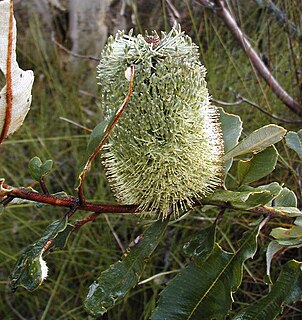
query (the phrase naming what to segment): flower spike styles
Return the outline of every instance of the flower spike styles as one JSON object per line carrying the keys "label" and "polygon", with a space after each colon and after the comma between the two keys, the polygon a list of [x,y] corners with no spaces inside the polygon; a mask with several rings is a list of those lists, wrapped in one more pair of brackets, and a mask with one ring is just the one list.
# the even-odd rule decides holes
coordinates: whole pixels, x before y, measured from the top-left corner
{"label": "flower spike styles", "polygon": [[205,79],[206,69],[199,61],[198,48],[191,39],[178,29],[174,28],[167,34],[163,32],[159,38],[158,34],[133,36],[119,31],[115,37],[110,37],[102,53],[98,71],[98,77],[101,88],[102,109],[108,119],[122,103],[128,90],[127,68],[134,64],[135,74],[133,92],[127,108],[111,134],[104,150],[104,162],[107,176],[118,199],[123,203],[138,205],[140,211],[156,213],[163,219],[170,213],[178,215],[193,206],[194,199],[202,198],[212,192],[221,182],[223,145],[217,109],[211,105]]}

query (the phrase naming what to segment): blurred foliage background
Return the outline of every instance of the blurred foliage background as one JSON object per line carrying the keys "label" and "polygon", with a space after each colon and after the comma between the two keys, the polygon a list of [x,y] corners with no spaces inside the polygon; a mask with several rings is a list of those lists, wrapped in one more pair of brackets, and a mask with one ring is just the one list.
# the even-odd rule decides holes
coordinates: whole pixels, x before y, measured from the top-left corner
{"label": "blurred foliage background", "polygon": [[[28,160],[37,155],[43,160],[54,159],[55,169],[49,177],[47,183],[52,192],[65,191],[73,195],[79,166],[84,156],[90,130],[103,119],[99,105],[96,75],[97,60],[73,56],[68,50],[78,55],[98,57],[108,35],[113,34],[119,29],[134,29],[134,33],[141,33],[145,30],[168,31],[176,20],[200,48],[200,58],[208,71],[207,79],[209,91],[217,105],[217,101],[229,103],[224,110],[240,115],[244,124],[244,132],[248,133],[267,123],[280,124],[289,130],[298,131],[302,125],[276,120],[247,103],[235,104],[239,96],[249,100],[269,113],[295,121],[299,118],[281,102],[259,76],[222,21],[214,12],[202,6],[199,1],[161,0],[156,1],[136,0],[86,1],[86,6],[95,9],[86,21],[78,21],[77,40],[74,36],[72,20],[76,12],[77,1],[15,1],[15,12],[18,30],[18,62],[23,69],[32,69],[35,74],[31,111],[21,129],[1,146],[0,175],[11,185],[36,187],[27,170]],[[37,239],[47,225],[64,214],[64,209],[48,207],[37,208],[29,205],[21,205],[13,209],[6,209],[0,220],[0,319],[89,319],[82,305],[82,301],[88,291],[88,287],[100,272],[119,259],[122,253],[121,245],[125,247],[140,234],[147,221],[137,216],[115,215],[100,216],[97,221],[84,227],[71,237],[65,250],[52,253],[46,257],[49,268],[49,277],[39,290],[29,293],[19,288],[13,295],[8,286],[8,276],[22,250]],[[302,5],[300,0],[278,0],[272,1],[296,28],[296,34],[291,33],[279,23],[262,0],[228,0],[227,4],[239,25],[272,73],[284,88],[298,101],[302,103],[302,32]],[[143,276],[144,280],[156,274],[171,271],[133,289],[127,298],[101,319],[148,319],[162,288],[186,262],[182,249],[183,245],[195,231],[205,227],[215,218],[217,212],[196,210],[184,219],[171,225],[160,246],[156,251]],[[243,282],[235,297],[234,310],[238,310],[268,291],[263,279],[265,268],[265,246],[270,229],[262,231],[260,249],[254,259],[248,263]],[[277,148],[281,156],[276,171],[262,182],[278,181],[296,192],[301,209],[301,160],[280,142]],[[219,228],[219,242],[224,249],[233,250],[237,240],[255,218],[250,214],[230,210],[226,212]],[[95,162],[86,182],[86,193],[90,199],[102,202],[115,202],[114,197],[108,186],[100,160]],[[280,265],[289,258],[302,259],[301,251],[294,249],[281,253],[273,262],[273,278],[277,276]],[[281,319],[301,319],[302,305],[286,307]],[[281,222],[274,220],[267,227],[274,227]],[[54,39],[67,49],[63,49],[55,43]],[[0,83],[4,84],[4,78],[1,74]]]}

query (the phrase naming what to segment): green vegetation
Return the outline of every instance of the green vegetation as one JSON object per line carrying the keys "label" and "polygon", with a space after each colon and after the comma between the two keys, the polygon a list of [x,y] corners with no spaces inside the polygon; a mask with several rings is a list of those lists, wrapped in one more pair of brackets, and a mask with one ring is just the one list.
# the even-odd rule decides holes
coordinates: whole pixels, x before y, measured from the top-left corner
{"label": "green vegetation", "polygon": [[[77,169],[84,161],[90,132],[61,118],[67,119],[92,130],[103,118],[96,83],[96,67],[98,62],[80,58],[76,67],[68,61],[70,57],[50,40],[36,18],[23,22],[21,13],[17,17],[18,29],[18,60],[23,69],[34,69],[35,77],[31,110],[20,130],[1,145],[0,174],[9,185],[38,187],[38,183],[32,179],[28,169],[29,160],[37,156],[44,162],[49,159],[54,160],[53,169],[47,180],[47,184],[52,193],[64,191],[73,195],[78,175]],[[90,284],[121,257],[123,251],[151,222],[137,215],[103,214],[71,235],[65,249],[52,252],[46,257],[50,275],[39,289],[30,293],[20,287],[11,294],[8,277],[25,248],[41,237],[47,226],[64,215],[66,209],[47,206],[35,207],[27,203],[21,203],[5,210],[0,217],[0,294],[1,298],[0,319],[90,319],[83,306]],[[246,56],[220,19],[210,10],[204,9],[198,2],[174,1],[174,6],[181,15],[180,24],[200,47],[200,57],[207,70],[208,89],[213,98],[220,101],[233,102],[244,98],[260,106],[267,112],[287,119],[298,120],[298,116],[293,113],[275,96],[253,68]],[[149,319],[166,284],[175,274],[185,277],[188,263],[194,248],[183,252],[183,246],[200,230],[211,226],[217,215],[217,209],[209,206],[202,209],[196,209],[176,223],[171,223],[143,272],[141,280],[150,279],[134,288],[105,315],[98,319]],[[238,1],[232,1],[232,8],[239,24],[285,90],[298,101],[302,102],[302,44],[279,26],[272,15],[258,6],[255,1]],[[260,175],[254,184],[250,173],[261,159],[261,152],[249,163],[241,161],[237,171],[237,164],[231,168],[227,184],[230,188],[248,180],[255,189],[243,190],[248,198],[261,185],[267,185],[276,181],[294,191],[298,199],[296,206],[301,209],[301,168],[302,162],[297,153],[280,141],[276,146],[280,157],[275,164],[276,148],[271,147],[262,152],[270,154],[275,171],[266,176]],[[242,282],[234,297],[235,302],[230,313],[230,320],[240,310],[253,313],[250,309],[243,310],[252,302],[267,303],[259,299],[270,292],[266,282],[266,249],[269,243],[271,229],[277,227],[290,228],[293,224],[293,219],[281,219],[277,217],[267,223],[258,236],[258,250],[252,260],[242,256],[241,262],[245,261]],[[229,256],[234,255],[244,232],[249,231],[245,236],[255,236],[259,229],[251,225],[259,218],[256,213],[246,212],[236,195],[232,195],[239,210],[224,208],[223,217],[217,226],[216,240]],[[243,138],[262,126],[273,123],[296,133],[301,128],[301,124],[287,123],[274,119],[247,103],[224,106],[225,112],[239,115],[243,122]],[[151,7],[137,5],[135,33],[150,30],[170,29],[169,15],[159,2]],[[109,187],[100,161],[94,161],[93,168],[87,176],[85,189],[86,199],[113,204],[114,197]],[[285,263],[292,258],[300,262],[302,258],[301,250],[289,246],[288,250],[283,249],[271,262],[271,279],[275,281],[283,269],[276,286],[282,287],[282,280],[292,281],[298,266]],[[289,20],[302,30],[301,10],[298,0],[274,1],[286,14]],[[283,314],[279,319],[300,319],[302,306],[298,304],[285,306]],[[209,258],[222,257],[221,248],[207,243]],[[280,298],[273,289],[270,294],[274,302]],[[295,298],[283,296],[285,303],[293,303]],[[76,212],[76,220],[85,217],[84,213]],[[277,233],[276,239],[286,240],[284,234]],[[290,136],[297,146],[297,133]],[[285,207],[295,207],[293,200]],[[236,286],[239,279],[235,279],[231,286]],[[253,246],[249,256],[256,250]],[[285,202],[280,200],[279,208]]]}

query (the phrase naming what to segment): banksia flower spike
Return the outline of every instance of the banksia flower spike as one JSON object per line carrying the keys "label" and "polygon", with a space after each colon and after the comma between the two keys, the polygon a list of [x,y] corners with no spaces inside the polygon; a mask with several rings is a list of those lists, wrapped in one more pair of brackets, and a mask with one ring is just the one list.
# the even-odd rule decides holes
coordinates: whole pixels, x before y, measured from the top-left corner
{"label": "banksia flower spike", "polygon": [[179,214],[191,207],[195,199],[201,198],[212,192],[215,187],[221,184],[222,163],[221,158],[223,147],[217,109],[210,104],[205,78],[206,70],[199,60],[198,49],[191,39],[178,29],[173,28],[168,34],[162,33],[160,38],[155,32],[150,36],[134,35],[120,32],[114,37],[110,37],[103,51],[98,69],[98,77],[101,88],[101,99],[105,117],[109,118],[122,103],[128,90],[127,69],[130,65],[134,65],[135,72],[133,92],[127,108],[114,129],[104,150],[104,163],[109,180],[118,199],[124,203],[138,205],[141,211],[155,212],[164,218],[170,213]]}

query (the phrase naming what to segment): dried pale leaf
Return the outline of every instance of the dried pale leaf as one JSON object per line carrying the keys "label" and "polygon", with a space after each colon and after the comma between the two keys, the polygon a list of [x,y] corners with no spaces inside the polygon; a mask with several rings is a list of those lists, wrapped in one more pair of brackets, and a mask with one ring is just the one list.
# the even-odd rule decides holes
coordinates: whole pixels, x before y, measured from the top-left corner
{"label": "dried pale leaf", "polygon": [[[25,71],[19,68],[16,58],[16,36],[17,32],[15,19],[13,19],[12,53],[11,60],[12,89],[13,99],[12,112],[10,126],[7,134],[13,134],[22,124],[29,110],[31,102],[31,92],[34,79],[34,73],[30,70]],[[10,0],[0,1],[0,44],[0,68],[6,77],[7,71],[7,63],[8,47],[9,29],[10,7]],[[6,104],[6,94],[7,86],[2,88],[0,95],[0,133],[2,131],[4,124],[7,105]]]}

